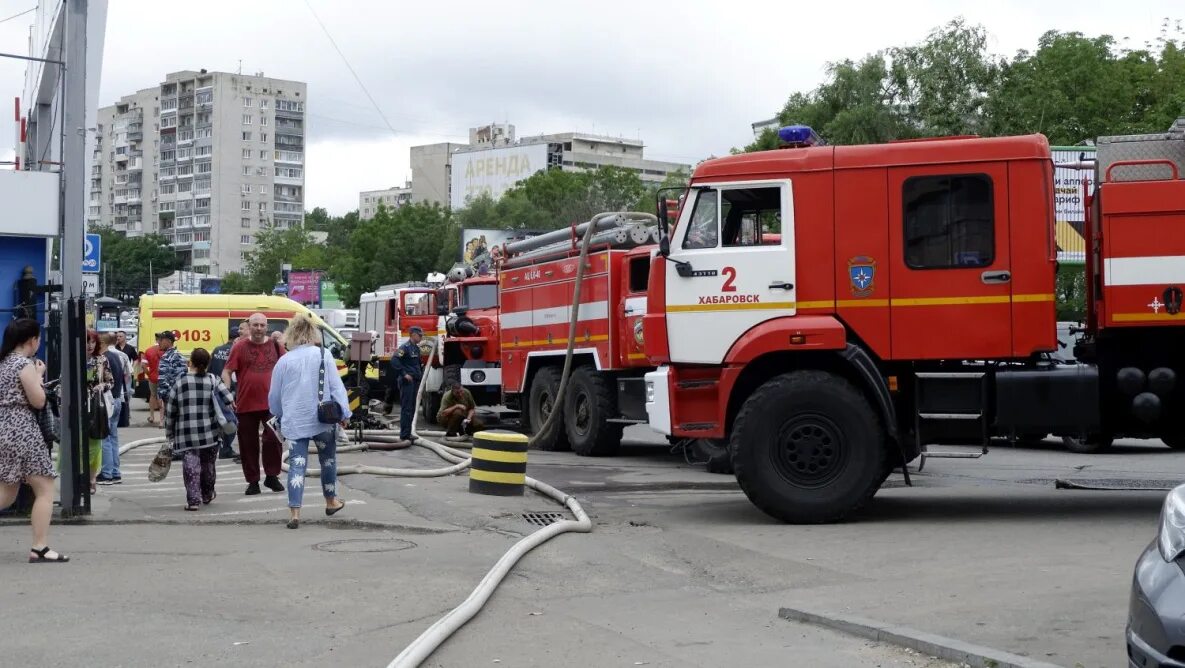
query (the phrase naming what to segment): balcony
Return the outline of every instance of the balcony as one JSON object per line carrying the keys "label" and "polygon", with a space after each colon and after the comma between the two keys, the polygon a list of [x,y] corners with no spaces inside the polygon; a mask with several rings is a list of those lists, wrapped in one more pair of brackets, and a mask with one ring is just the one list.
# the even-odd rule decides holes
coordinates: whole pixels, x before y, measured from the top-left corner
{"label": "balcony", "polygon": [[304,111],[297,111],[283,110],[277,107],[274,111],[276,118],[304,119]]}
{"label": "balcony", "polygon": [[137,157],[135,158],[131,158],[127,166],[127,170],[131,171],[134,170],[143,170],[143,162],[141,157]]}
{"label": "balcony", "polygon": [[189,109],[191,111],[194,107],[194,99],[192,95],[179,98],[178,107],[178,111],[183,112]]}
{"label": "balcony", "polygon": [[117,205],[125,204],[129,201],[126,195],[124,196],[113,196],[113,203]]}
{"label": "balcony", "polygon": [[117,163],[121,162],[125,162],[129,160],[129,157],[127,153],[123,153],[121,154],[117,153],[114,157]]}
{"label": "balcony", "polygon": [[139,193],[133,194],[129,193],[128,197],[126,199],[126,204],[138,204],[142,203],[142,195]]}

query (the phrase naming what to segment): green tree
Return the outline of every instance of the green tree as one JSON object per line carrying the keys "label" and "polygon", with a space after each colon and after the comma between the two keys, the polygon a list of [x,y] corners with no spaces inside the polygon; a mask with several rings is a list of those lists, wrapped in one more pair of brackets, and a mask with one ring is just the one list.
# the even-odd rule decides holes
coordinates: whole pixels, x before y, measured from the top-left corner
{"label": "green tree", "polygon": [[126,301],[136,300],[142,293],[155,289],[154,280],[171,273],[181,267],[176,254],[166,239],[156,233],[131,238],[109,227],[92,228],[91,232],[99,234],[102,240],[103,260],[107,267],[105,288],[107,295]]}
{"label": "green tree", "polygon": [[255,247],[247,256],[243,274],[249,291],[270,293],[281,277],[281,264],[292,264],[294,268],[305,268],[309,269],[326,268],[315,264],[303,264],[307,262],[317,263],[324,261],[323,249],[317,249],[308,231],[300,226],[287,229],[263,229],[257,234]]}
{"label": "green tree", "polygon": [[251,293],[252,291],[245,276],[239,272],[228,272],[222,276],[221,281],[220,290],[222,294],[242,294]]}
{"label": "green tree", "polygon": [[357,307],[361,294],[385,284],[424,279],[428,273],[446,269],[451,262],[443,263],[442,258],[455,256],[457,247],[454,223],[450,211],[436,204],[415,203],[390,210],[381,206],[372,219],[359,222],[350,239],[348,248],[332,269],[341,299],[348,307]]}

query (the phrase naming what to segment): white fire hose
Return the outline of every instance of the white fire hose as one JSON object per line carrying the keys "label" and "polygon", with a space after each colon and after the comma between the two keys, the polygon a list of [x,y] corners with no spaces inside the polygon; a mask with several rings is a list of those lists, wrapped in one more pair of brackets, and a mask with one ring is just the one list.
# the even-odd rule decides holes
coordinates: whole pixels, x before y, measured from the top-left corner
{"label": "white fire hose", "polygon": [[[540,529],[519,540],[500,558],[463,602],[439,619],[408,645],[388,664],[388,668],[415,668],[482,609],[504,578],[520,559],[536,547],[561,534],[571,532],[587,533],[592,531],[592,522],[576,498],[534,478],[525,477],[527,487],[560,503],[574,515],[575,519],[558,521]],[[418,432],[414,424],[419,414],[424,385],[421,381],[418,389],[412,423],[412,432],[416,445],[431,450],[452,465],[435,469],[411,469],[361,465],[338,466],[337,475],[360,474],[401,477],[439,477],[453,475],[470,468],[471,460],[469,453],[424,438],[423,434],[439,435],[439,431]],[[570,374],[586,258],[595,227],[588,224],[582,243],[574,289],[574,295],[565,360],[556,396],[563,398]],[[125,444],[119,449],[120,454],[142,446],[164,444],[166,437],[152,437]],[[363,431],[363,439],[373,438],[375,442],[392,442],[394,433],[388,429]],[[368,446],[365,442],[338,446],[337,453],[365,450]],[[561,411],[553,410],[535,433],[545,433]],[[435,355],[442,361],[443,353],[436,337],[430,358]],[[305,476],[319,477],[320,470],[309,468]],[[283,468],[288,469],[285,452]]]}

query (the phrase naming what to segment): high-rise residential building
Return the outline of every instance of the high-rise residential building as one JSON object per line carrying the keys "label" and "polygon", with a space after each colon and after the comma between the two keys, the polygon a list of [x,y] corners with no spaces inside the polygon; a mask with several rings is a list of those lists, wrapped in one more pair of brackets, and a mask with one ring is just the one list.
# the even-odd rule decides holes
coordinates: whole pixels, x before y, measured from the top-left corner
{"label": "high-rise residential building", "polygon": [[520,181],[539,171],[550,169],[579,172],[610,166],[633,170],[646,183],[661,183],[671,172],[690,171],[690,165],[649,159],[643,155],[644,144],[641,140],[574,132],[538,135],[516,139],[514,125],[493,124],[469,129],[469,144],[443,143],[410,147],[410,160],[412,171],[412,202],[438,202],[459,210],[470,198],[484,194],[497,198]]}
{"label": "high-rise residential building", "polygon": [[307,84],[266,77],[200,70],[170,73],[161,84],[123,97],[113,105],[99,109],[96,145],[92,159],[88,225],[109,226],[130,236],[157,232],[170,241],[188,270],[219,276],[242,269],[246,253],[252,250],[260,230],[289,228],[303,223]]}
{"label": "high-rise residential building", "polygon": [[413,190],[412,182],[408,181],[405,186],[386,189],[360,192],[359,197],[359,215],[361,220],[369,220],[376,214],[380,203],[388,209],[396,208],[411,202]]}

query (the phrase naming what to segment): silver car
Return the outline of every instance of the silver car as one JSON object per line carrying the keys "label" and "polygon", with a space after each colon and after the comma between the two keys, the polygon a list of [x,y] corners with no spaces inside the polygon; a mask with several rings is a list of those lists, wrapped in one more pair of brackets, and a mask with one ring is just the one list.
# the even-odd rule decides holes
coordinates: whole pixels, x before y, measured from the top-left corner
{"label": "silver car", "polygon": [[1158,537],[1145,550],[1136,564],[1130,599],[1128,624],[1126,633],[1129,668],[1185,668],[1185,484],[1172,490],[1166,497],[1162,510]]}

